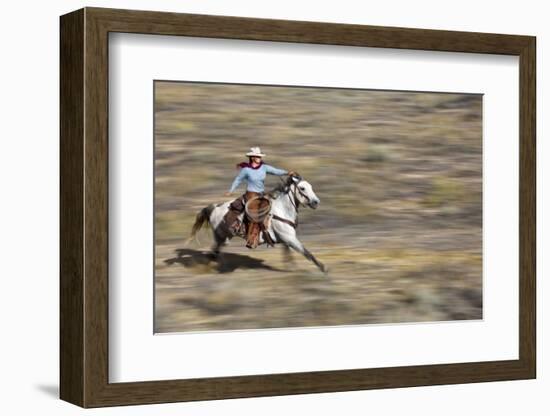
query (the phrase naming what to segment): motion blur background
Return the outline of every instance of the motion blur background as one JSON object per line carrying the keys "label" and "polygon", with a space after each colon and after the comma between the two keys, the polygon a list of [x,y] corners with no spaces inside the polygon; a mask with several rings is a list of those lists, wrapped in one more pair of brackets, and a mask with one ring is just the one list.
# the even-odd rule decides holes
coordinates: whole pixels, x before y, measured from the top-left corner
{"label": "motion blur background", "polygon": [[[155,86],[155,177],[156,301],[155,322],[156,332],[260,328],[482,319],[482,95],[196,83],[156,81]],[[201,207],[229,199],[223,196],[237,173],[236,163],[248,159],[243,155],[253,145],[261,146],[267,164],[299,172],[313,187],[321,202],[319,210],[300,209],[298,237],[329,269],[328,279],[298,253],[293,254],[295,263],[286,263],[280,246],[247,250],[242,239],[234,238],[226,249],[223,268],[207,256],[212,240],[210,229],[200,233],[198,245],[182,246]],[[279,183],[279,178],[267,175],[266,190]],[[246,185],[241,184],[234,196],[244,192]]]}

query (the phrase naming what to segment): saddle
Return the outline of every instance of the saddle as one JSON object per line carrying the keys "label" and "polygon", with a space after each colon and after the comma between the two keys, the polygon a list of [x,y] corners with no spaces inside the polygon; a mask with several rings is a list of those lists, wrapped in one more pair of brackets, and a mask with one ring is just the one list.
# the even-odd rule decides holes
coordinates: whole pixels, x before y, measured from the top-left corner
{"label": "saddle", "polygon": [[271,201],[266,195],[249,199],[246,203],[245,208],[244,225],[246,230],[247,242],[246,246],[252,249],[258,247],[260,236],[261,234],[266,244],[273,246],[275,243],[267,230],[269,226],[270,219]]}

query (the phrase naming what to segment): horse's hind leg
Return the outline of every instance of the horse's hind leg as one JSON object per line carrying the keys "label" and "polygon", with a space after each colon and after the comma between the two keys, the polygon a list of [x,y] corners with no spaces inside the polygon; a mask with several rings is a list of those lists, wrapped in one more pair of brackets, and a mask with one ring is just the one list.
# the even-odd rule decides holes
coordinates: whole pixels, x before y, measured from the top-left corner
{"label": "horse's hind leg", "polygon": [[213,258],[217,261],[219,270],[222,270],[224,265],[224,261],[221,249],[226,244],[227,238],[224,236],[216,232],[214,232],[214,243],[212,247],[212,251],[211,253]]}
{"label": "horse's hind leg", "polygon": [[212,256],[217,260],[219,260],[222,252],[221,249],[224,246],[227,239],[225,236],[223,236],[216,232],[214,232],[214,243],[212,246]]}

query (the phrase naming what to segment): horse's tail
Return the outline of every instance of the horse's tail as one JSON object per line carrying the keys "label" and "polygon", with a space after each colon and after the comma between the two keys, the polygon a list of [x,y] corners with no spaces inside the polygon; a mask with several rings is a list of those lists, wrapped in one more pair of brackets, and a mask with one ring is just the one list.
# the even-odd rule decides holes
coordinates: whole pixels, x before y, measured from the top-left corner
{"label": "horse's tail", "polygon": [[208,225],[209,223],[209,218],[215,206],[214,204],[210,204],[199,211],[196,217],[195,223],[193,225],[191,233],[191,237],[195,237],[196,233],[200,230],[205,223]]}
{"label": "horse's tail", "polygon": [[190,236],[186,241],[186,243],[190,242],[192,239],[196,239],[196,235],[201,228],[205,225],[209,225],[209,219],[211,214],[215,207],[213,203],[202,209],[197,213],[195,223],[193,224]]}

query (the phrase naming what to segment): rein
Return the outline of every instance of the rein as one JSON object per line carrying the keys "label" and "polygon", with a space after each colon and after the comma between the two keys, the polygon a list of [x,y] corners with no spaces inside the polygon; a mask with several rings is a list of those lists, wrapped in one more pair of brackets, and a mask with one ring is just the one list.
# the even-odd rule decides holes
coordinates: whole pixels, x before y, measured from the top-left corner
{"label": "rein", "polygon": [[[296,214],[298,214],[298,208],[300,204],[296,195],[297,192],[305,198],[309,203],[310,198],[299,190],[297,183],[294,183],[295,188],[293,192],[293,197],[291,197],[290,192],[290,185],[288,185],[289,189],[285,193],[289,198],[291,203],[294,207],[296,211]],[[287,224],[291,226],[296,230],[298,226],[297,221],[293,222],[290,220],[280,217],[276,215],[272,215],[272,218],[278,220]]]}

